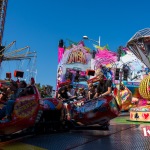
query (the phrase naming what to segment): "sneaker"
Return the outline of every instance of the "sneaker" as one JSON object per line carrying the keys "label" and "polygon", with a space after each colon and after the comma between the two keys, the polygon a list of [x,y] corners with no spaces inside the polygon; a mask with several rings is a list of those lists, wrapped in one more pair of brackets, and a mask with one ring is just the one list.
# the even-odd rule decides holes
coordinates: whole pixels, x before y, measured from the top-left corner
{"label": "sneaker", "polygon": [[3,120],[0,120],[0,123],[6,123],[11,121],[11,120],[7,118]]}

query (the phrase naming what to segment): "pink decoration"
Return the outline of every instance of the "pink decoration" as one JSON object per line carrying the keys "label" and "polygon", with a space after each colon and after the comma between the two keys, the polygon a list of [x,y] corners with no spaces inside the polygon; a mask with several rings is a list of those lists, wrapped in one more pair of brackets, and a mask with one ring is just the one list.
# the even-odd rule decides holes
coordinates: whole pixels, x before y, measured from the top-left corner
{"label": "pink decoration", "polygon": [[140,99],[138,105],[139,106],[143,106],[147,105],[147,100],[144,99]]}
{"label": "pink decoration", "polygon": [[81,41],[77,44],[80,45],[85,46],[83,41]]}
{"label": "pink decoration", "polygon": [[102,64],[106,64],[105,65],[113,63],[117,61],[117,53],[106,50],[99,50],[97,54],[95,55],[96,57],[95,56],[96,60],[101,59],[102,60]]}
{"label": "pink decoration", "polygon": [[60,62],[63,56],[64,52],[64,48],[60,47],[58,49],[58,64]]}

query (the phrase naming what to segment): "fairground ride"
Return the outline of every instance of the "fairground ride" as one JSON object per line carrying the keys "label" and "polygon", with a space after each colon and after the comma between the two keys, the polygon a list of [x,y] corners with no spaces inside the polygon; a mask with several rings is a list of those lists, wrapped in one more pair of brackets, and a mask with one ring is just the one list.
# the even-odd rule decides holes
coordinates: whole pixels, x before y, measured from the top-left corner
{"label": "fairground ride", "polygon": [[[29,61],[31,65],[28,66],[30,67],[26,70],[28,73],[28,77],[26,78],[30,78],[30,76],[32,76],[36,79],[37,70],[35,69],[36,61],[36,52],[32,52],[30,51],[30,47],[28,46],[14,50],[11,49],[11,47],[17,42],[15,41],[14,41],[8,45],[7,46],[3,46],[2,44],[4,29],[5,23],[6,13],[8,2],[8,0],[0,0],[0,66],[3,67],[1,64],[3,63],[1,62],[12,61],[19,61],[20,67],[21,68],[23,68],[23,64],[25,60],[29,60]],[[2,73],[1,71],[0,74]]]}
{"label": "fairground ride", "polygon": [[[13,41],[13,42],[9,44],[10,45],[4,47],[0,52],[1,56],[0,54],[0,60],[1,70],[5,69],[4,68],[4,66],[6,69],[6,65],[5,67],[4,65],[5,62],[5,65],[9,63],[7,62],[11,62],[11,66],[12,65],[14,61],[14,64],[18,64],[16,63],[19,62],[17,68],[15,65],[16,69],[15,70],[17,69],[24,72],[29,72],[26,75],[25,79],[28,80],[30,79],[28,78],[34,77],[36,81],[36,73],[37,75],[36,66],[36,58],[37,56],[35,51],[31,51],[29,46],[26,46],[22,48],[16,49],[13,48],[13,46],[16,42],[17,41]],[[28,65],[25,71],[24,65]],[[10,70],[7,70],[7,72],[10,72]]]}
{"label": "fairground ride", "polygon": [[131,109],[130,112],[130,119],[131,121],[135,121],[150,122],[150,76],[148,72],[150,72],[150,28],[146,28],[141,30],[140,30],[134,34],[132,38],[128,41],[127,46],[135,55],[138,58],[147,66],[147,75],[141,82],[139,88],[139,92],[142,97],[142,98],[139,102],[139,106]]}

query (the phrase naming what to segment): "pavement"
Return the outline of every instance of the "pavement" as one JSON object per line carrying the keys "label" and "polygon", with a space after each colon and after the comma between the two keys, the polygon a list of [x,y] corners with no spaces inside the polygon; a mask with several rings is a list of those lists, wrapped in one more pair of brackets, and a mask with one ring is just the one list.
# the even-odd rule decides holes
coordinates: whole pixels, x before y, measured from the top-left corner
{"label": "pavement", "polygon": [[129,117],[129,113],[122,113],[120,116],[112,120],[111,119],[109,130],[105,131],[96,129],[94,131],[94,127],[89,130],[72,130],[68,132],[46,134],[34,136],[30,136],[16,141],[3,143],[0,143],[0,150],[150,150],[150,123],[138,122],[134,122],[128,121]]}

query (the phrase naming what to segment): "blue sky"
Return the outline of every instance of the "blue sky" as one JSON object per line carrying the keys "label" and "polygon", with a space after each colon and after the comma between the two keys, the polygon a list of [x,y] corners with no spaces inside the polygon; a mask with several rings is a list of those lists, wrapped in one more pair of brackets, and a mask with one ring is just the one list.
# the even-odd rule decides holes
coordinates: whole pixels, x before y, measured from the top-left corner
{"label": "blue sky", "polygon": [[[92,0],[43,0],[9,0],[8,5],[3,40],[3,44],[6,45],[10,43],[15,40],[17,41],[16,45],[18,49],[19,48],[29,45],[32,51],[37,51],[37,83],[52,85],[55,89],[56,82],[57,64],[57,57],[58,43],[60,39],[63,39],[67,45],[67,39],[77,42],[81,41],[83,35],[87,35],[94,40],[98,40],[99,35],[101,38],[101,46],[108,44],[110,49],[115,52],[120,45],[125,46],[127,42],[137,31],[150,26],[150,17],[149,12],[150,0],[137,1],[131,0]],[[85,41],[85,44],[92,47],[92,43],[88,41]]]}

